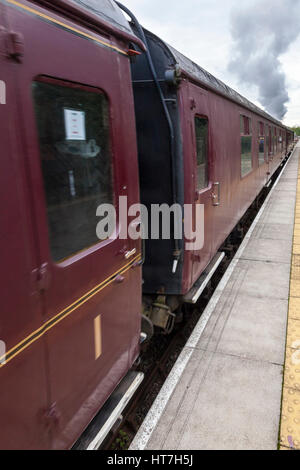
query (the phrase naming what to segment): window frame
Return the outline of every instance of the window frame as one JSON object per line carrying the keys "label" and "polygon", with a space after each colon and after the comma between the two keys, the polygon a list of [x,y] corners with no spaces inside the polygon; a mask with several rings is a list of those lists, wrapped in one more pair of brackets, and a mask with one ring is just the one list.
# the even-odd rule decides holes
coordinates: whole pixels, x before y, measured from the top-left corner
{"label": "window frame", "polygon": [[270,155],[272,158],[274,155],[274,142],[275,130],[274,125],[270,125],[271,139],[271,141],[270,148],[271,146]]}
{"label": "window frame", "polygon": [[[258,162],[259,168],[266,163],[266,134],[265,136],[266,125],[263,121],[259,121],[258,124]],[[260,141],[263,137],[264,141],[264,156],[263,161],[260,157],[261,152],[260,151]]]}
{"label": "window frame", "polygon": [[[193,123],[194,143],[194,148],[195,148],[194,152],[195,158],[194,156],[195,172],[195,180],[196,192],[200,195],[208,190],[211,186],[211,182],[210,178],[211,174],[210,161],[210,122],[208,116],[201,114],[197,113],[194,114]],[[198,187],[198,159],[197,142],[196,123],[196,119],[201,119],[206,120],[207,124],[207,161],[206,165],[207,177],[207,184],[204,188],[200,189]]]}
{"label": "window frame", "polygon": [[281,128],[279,130],[278,142],[280,150],[280,153],[282,153],[283,149],[283,132]]}
{"label": "window frame", "polygon": [[[118,216],[119,211],[119,204],[118,200],[119,190],[119,180],[114,149],[115,137],[113,126],[113,118],[112,103],[109,94],[103,89],[96,87],[55,77],[51,77],[46,75],[39,75],[32,78],[31,85],[36,82],[59,86],[71,89],[86,91],[99,95],[103,95],[106,99],[108,108],[108,120],[109,142],[111,165],[112,202]],[[38,149],[40,169],[40,176],[44,200],[43,205],[45,217],[47,234],[49,259],[53,265],[59,268],[66,268],[72,266],[82,259],[95,253],[105,247],[112,244],[118,239],[119,227],[117,215],[117,221],[115,237],[99,241],[74,253],[59,261],[55,261],[52,255],[50,238],[49,221],[47,213],[48,210],[46,192],[42,167],[42,158],[39,137],[39,131],[35,111],[35,104],[33,92],[31,90],[31,96],[34,112],[36,138]],[[96,233],[96,224],[95,231]]]}
{"label": "window frame", "polygon": [[266,124],[267,129],[265,130],[267,131],[266,136],[268,140],[267,151],[267,163],[271,162],[270,161],[270,157],[274,154],[272,154],[272,128],[270,124]]}
{"label": "window frame", "polygon": [[277,155],[278,151],[278,146],[277,148],[278,143],[277,138],[278,140],[277,133],[277,128],[278,127],[274,126],[274,155]]}
{"label": "window frame", "polygon": [[[253,151],[253,121],[252,117],[246,114],[240,114],[240,172],[241,178],[242,180],[246,178],[251,174],[252,174],[254,170]],[[245,137],[251,137],[251,170],[245,174],[244,175],[242,171],[243,167],[242,162],[243,164],[242,155],[242,138]],[[244,123],[243,130],[241,124],[242,119],[244,120]]]}

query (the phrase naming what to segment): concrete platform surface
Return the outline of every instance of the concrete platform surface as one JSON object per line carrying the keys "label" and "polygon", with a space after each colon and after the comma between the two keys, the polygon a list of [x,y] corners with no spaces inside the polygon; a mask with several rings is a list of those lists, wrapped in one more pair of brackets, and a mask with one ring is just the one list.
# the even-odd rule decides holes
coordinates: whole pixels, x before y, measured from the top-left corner
{"label": "concrete platform surface", "polygon": [[286,347],[286,355],[284,376],[280,439],[281,449],[285,450],[289,449],[300,450],[300,254],[299,250],[300,246],[300,165],[298,171],[298,186],[296,202],[295,219],[291,271],[290,294],[289,304],[288,325]]}
{"label": "concrete platform surface", "polygon": [[[287,317],[289,306],[290,277],[291,267],[300,146],[298,146],[268,198],[195,329],[131,446],[131,450],[141,449],[154,450],[274,450],[278,448],[281,413],[282,390],[286,348]],[[294,305],[294,314],[300,318],[300,306]],[[287,389],[285,399],[288,404],[292,397]],[[288,448],[288,437],[281,444]],[[294,390],[299,399],[300,390]],[[300,254],[300,232],[298,249]]]}

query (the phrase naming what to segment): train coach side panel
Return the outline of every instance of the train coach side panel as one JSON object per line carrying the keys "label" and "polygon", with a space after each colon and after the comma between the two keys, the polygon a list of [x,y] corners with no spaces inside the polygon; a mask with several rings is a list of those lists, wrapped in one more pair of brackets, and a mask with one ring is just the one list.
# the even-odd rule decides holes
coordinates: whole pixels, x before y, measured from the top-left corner
{"label": "train coach side panel", "polygon": [[[195,117],[199,116],[208,120],[208,177],[207,190],[211,196],[203,200],[205,216],[204,221],[204,249],[208,244],[208,237],[211,242],[211,256],[212,258],[260,192],[270,177],[277,169],[286,153],[285,145],[273,140],[269,147],[265,146],[264,160],[259,162],[259,126],[261,121],[266,128],[275,124],[217,94],[184,80],[180,85],[179,98],[184,146],[185,178],[185,204],[194,204],[197,193],[195,159],[195,143],[192,138]],[[195,252],[186,251],[182,289],[184,294],[192,287],[206,267],[205,254],[202,249],[195,257]],[[241,116],[246,116],[251,121],[252,149],[252,170],[246,175],[242,177],[241,156],[241,133],[240,122]],[[219,188],[220,203],[214,206],[215,188]],[[280,128],[276,125],[278,133]],[[191,280],[191,269],[193,273]]]}

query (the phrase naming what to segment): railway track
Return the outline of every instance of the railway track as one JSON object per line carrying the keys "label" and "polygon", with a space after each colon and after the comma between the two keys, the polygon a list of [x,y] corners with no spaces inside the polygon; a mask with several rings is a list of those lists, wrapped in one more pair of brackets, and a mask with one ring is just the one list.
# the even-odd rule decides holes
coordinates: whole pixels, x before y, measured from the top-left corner
{"label": "railway track", "polygon": [[136,368],[146,375],[143,383],[124,412],[121,420],[111,432],[100,450],[124,450],[128,449],[134,437],[158,394],[177,359],[187,342],[194,328],[198,322],[210,299],[232,260],[277,178],[282,168],[282,165],[273,176],[271,183],[266,186],[254,202],[219,251],[225,252],[226,256],[209,283],[196,306],[184,305],[182,322],[176,325],[174,330],[170,336],[155,335],[148,345],[147,351],[142,349],[140,363]]}

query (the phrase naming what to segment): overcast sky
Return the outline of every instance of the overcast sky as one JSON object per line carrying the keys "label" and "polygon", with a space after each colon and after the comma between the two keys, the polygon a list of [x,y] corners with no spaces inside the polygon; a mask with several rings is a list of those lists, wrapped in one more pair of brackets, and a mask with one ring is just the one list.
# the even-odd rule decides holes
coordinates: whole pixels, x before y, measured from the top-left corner
{"label": "overcast sky", "polygon": [[[122,1],[135,14],[143,26],[149,29],[227,84],[261,107],[262,106],[258,99],[258,88],[239,81],[238,77],[227,67],[232,56],[233,44],[231,33],[231,16],[236,6],[241,7],[245,1],[248,6],[250,0],[126,0]],[[284,120],[285,124],[291,126],[300,123],[300,62],[299,58],[300,44],[300,23],[299,26],[299,35],[289,48],[279,59],[286,77],[287,88],[291,101],[287,104],[288,110]],[[257,11],[258,17],[261,12]]]}

